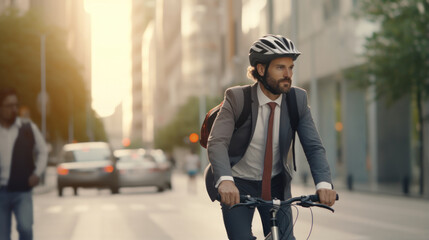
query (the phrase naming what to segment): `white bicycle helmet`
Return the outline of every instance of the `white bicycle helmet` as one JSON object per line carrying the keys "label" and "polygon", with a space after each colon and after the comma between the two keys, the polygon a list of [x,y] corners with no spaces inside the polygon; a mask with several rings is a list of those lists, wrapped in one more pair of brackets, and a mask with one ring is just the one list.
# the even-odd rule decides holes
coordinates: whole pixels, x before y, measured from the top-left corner
{"label": "white bicycle helmet", "polygon": [[270,34],[264,36],[253,43],[250,49],[249,54],[249,59],[251,66],[255,67],[257,63],[263,63],[263,64],[271,62],[273,59],[281,57],[291,57],[295,61],[301,53],[296,48],[292,41],[280,35],[274,35]]}

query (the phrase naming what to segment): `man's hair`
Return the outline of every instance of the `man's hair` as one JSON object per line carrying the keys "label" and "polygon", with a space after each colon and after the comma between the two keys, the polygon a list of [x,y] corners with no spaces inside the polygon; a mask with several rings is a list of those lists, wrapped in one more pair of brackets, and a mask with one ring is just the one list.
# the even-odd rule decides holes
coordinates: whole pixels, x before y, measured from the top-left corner
{"label": "man's hair", "polygon": [[260,75],[257,70],[256,67],[250,66],[248,66],[247,71],[247,77],[252,80],[256,81],[260,81],[263,76]]}
{"label": "man's hair", "polygon": [[4,101],[8,96],[13,95],[18,96],[16,90],[13,88],[2,88],[4,89],[0,89],[0,104],[3,104]]}

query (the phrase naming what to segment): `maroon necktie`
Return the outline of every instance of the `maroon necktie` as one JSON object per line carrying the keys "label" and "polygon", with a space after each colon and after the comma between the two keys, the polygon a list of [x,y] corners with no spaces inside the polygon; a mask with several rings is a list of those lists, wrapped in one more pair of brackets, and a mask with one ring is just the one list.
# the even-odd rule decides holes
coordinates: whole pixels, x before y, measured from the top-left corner
{"label": "maroon necktie", "polygon": [[274,115],[276,104],[275,102],[269,102],[268,105],[270,106],[271,110],[269,118],[269,122],[266,143],[265,156],[264,161],[264,165],[262,183],[262,199],[267,200],[271,200],[271,176],[272,170],[273,150],[273,146],[272,142],[273,138],[272,136]]}

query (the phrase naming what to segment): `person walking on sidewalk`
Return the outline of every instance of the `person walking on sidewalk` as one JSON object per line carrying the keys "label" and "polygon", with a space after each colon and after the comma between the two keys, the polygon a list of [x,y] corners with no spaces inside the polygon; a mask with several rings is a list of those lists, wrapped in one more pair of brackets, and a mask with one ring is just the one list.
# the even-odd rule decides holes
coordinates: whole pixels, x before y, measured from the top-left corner
{"label": "person walking on sidewalk", "polygon": [[45,140],[36,125],[29,120],[18,117],[18,96],[15,89],[0,89],[0,191],[0,240],[10,240],[11,236],[11,230],[12,214],[15,215],[20,240],[33,240],[33,213],[32,188],[38,184],[41,176],[45,169],[47,164],[47,150]]}
{"label": "person walking on sidewalk", "polygon": [[[248,118],[239,128],[235,130],[235,125],[243,108],[245,99],[243,91],[244,86],[236,86],[226,90],[223,104],[212,127],[208,142],[208,154],[213,172],[215,186],[220,196],[224,223],[229,239],[238,240],[257,239],[253,236],[251,226],[255,209],[250,209],[246,207],[228,208],[240,201],[239,195],[249,195],[269,200],[275,198],[283,200],[291,197],[292,164],[288,162],[287,157],[292,138],[292,132],[287,107],[286,94],[294,87],[299,117],[299,123],[297,127],[297,132],[306,155],[321,203],[331,206],[335,203],[336,192],[332,189],[330,169],[326,159],[326,153],[312,118],[309,106],[307,104],[307,94],[305,90],[292,86],[292,79],[294,62],[300,54],[292,41],[280,35],[266,35],[254,42],[249,51],[249,60],[248,77],[256,82],[251,87],[251,113]],[[279,211],[278,220],[280,231],[291,233],[281,239],[294,239],[290,206],[286,211]],[[270,231],[270,218],[269,207],[258,207],[258,211],[262,221],[265,237]]]}
{"label": "person walking on sidewalk", "polygon": [[194,149],[191,149],[191,152],[186,155],[185,164],[186,171],[188,176],[188,192],[191,193],[196,193],[197,191],[197,186],[196,177],[200,169],[200,159],[198,155],[196,153]]}

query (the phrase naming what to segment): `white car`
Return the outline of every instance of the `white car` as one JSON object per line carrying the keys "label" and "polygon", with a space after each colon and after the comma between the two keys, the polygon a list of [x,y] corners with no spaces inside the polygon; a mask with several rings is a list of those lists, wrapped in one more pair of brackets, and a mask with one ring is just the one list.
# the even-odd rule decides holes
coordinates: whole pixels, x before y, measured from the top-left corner
{"label": "white car", "polygon": [[170,163],[169,163],[165,154],[162,150],[129,149],[114,150],[114,155],[118,158],[117,167],[119,174],[119,187],[134,187],[155,186],[159,192],[172,188],[171,179],[172,168]]}
{"label": "white car", "polygon": [[58,195],[63,197],[63,189],[66,187],[72,187],[76,196],[79,187],[109,188],[113,194],[119,193],[118,174],[116,167],[116,159],[113,154],[113,152],[108,143],[104,142],[87,142],[83,143],[74,143],[64,145],[61,155],[61,163],[57,165],[57,181]]}

